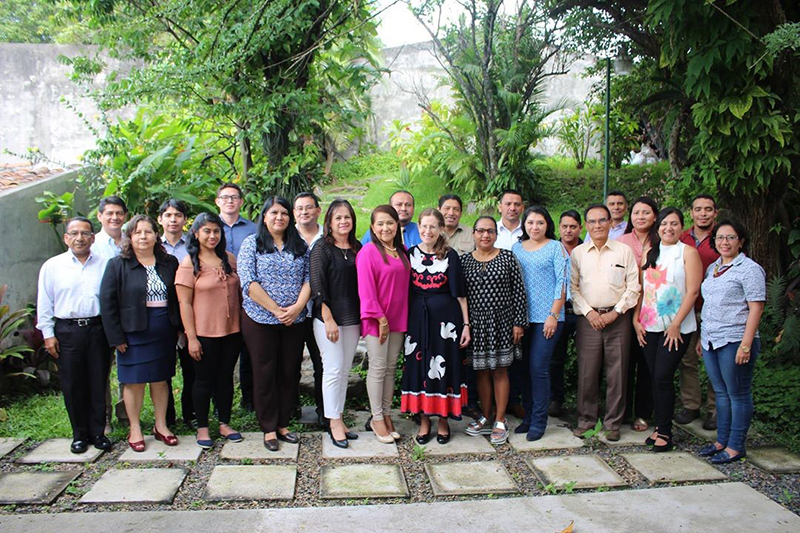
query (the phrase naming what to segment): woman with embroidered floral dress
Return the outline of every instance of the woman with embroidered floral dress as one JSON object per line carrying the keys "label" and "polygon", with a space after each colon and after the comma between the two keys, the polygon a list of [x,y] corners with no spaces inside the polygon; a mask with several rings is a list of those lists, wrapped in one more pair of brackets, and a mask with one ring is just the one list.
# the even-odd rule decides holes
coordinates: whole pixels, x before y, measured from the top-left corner
{"label": "woman with embroidered floral dress", "polygon": [[683,215],[677,208],[667,207],[660,211],[656,223],[659,239],[647,253],[642,275],[643,292],[634,313],[633,324],[639,343],[642,347],[653,385],[655,430],[645,442],[653,445],[653,452],[665,452],[673,449],[672,432],[672,420],[675,402],[674,379],[675,372],[687,349],[691,334],[698,328],[693,310],[702,278],[702,264],[697,250],[679,241],[683,228]]}

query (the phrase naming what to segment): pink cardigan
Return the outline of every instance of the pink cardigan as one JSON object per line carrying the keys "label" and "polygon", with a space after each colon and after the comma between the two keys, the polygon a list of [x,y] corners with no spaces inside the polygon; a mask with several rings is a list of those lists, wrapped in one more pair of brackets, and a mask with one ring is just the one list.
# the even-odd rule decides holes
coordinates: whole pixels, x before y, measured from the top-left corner
{"label": "pink cardigan", "polygon": [[370,242],[363,247],[356,256],[360,310],[362,324],[361,331],[363,336],[379,336],[378,318],[385,316],[388,320],[390,332],[405,332],[407,328],[410,272],[401,259],[387,256],[388,264],[384,263],[382,256],[374,243]]}

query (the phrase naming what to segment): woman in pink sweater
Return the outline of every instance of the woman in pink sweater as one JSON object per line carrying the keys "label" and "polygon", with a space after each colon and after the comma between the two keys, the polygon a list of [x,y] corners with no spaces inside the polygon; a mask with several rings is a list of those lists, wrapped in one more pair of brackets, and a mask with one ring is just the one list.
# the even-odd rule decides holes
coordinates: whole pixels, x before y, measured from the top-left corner
{"label": "woman in pink sweater", "polygon": [[357,255],[356,262],[361,313],[361,329],[366,341],[369,358],[369,367],[367,377],[367,389],[372,416],[366,427],[373,431],[380,442],[391,443],[400,438],[394,427],[390,417],[390,411],[394,389],[394,378],[398,355],[402,347],[407,324],[410,266],[402,240],[397,211],[389,205],[382,205],[375,208],[371,215],[370,240]]}

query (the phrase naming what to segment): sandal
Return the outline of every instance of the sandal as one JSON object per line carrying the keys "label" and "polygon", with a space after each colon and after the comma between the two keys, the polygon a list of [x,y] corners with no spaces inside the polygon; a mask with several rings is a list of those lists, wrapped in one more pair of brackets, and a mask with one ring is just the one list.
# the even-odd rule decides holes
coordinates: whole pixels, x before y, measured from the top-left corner
{"label": "sandal", "polygon": [[492,433],[492,429],[489,427],[490,423],[486,417],[482,416],[480,418],[473,422],[469,424],[465,430],[465,434],[472,436],[489,435]]}
{"label": "sandal", "polygon": [[647,430],[649,426],[646,420],[640,417],[634,420],[631,426],[633,430],[638,432],[642,432]]}
{"label": "sandal", "polygon": [[490,440],[491,444],[496,445],[501,445],[507,442],[508,438],[509,431],[507,425],[507,421],[506,420],[502,421],[496,421],[493,427]]}

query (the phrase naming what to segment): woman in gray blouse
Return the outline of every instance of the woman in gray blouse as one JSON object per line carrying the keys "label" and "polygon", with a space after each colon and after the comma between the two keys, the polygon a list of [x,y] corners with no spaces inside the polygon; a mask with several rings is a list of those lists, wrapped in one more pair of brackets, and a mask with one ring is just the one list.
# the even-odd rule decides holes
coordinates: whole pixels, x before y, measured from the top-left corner
{"label": "woman in gray blouse", "polygon": [[701,341],[698,347],[702,352],[709,378],[716,394],[717,422],[717,441],[701,448],[699,455],[710,458],[713,464],[724,464],[746,458],[745,441],[753,413],[751,386],[754,367],[760,348],[758,329],[766,298],[766,280],[763,268],[745,255],[747,244],[746,229],[735,221],[727,220],[719,223],[711,233],[711,245],[721,256],[709,266],[701,288],[703,299]]}

